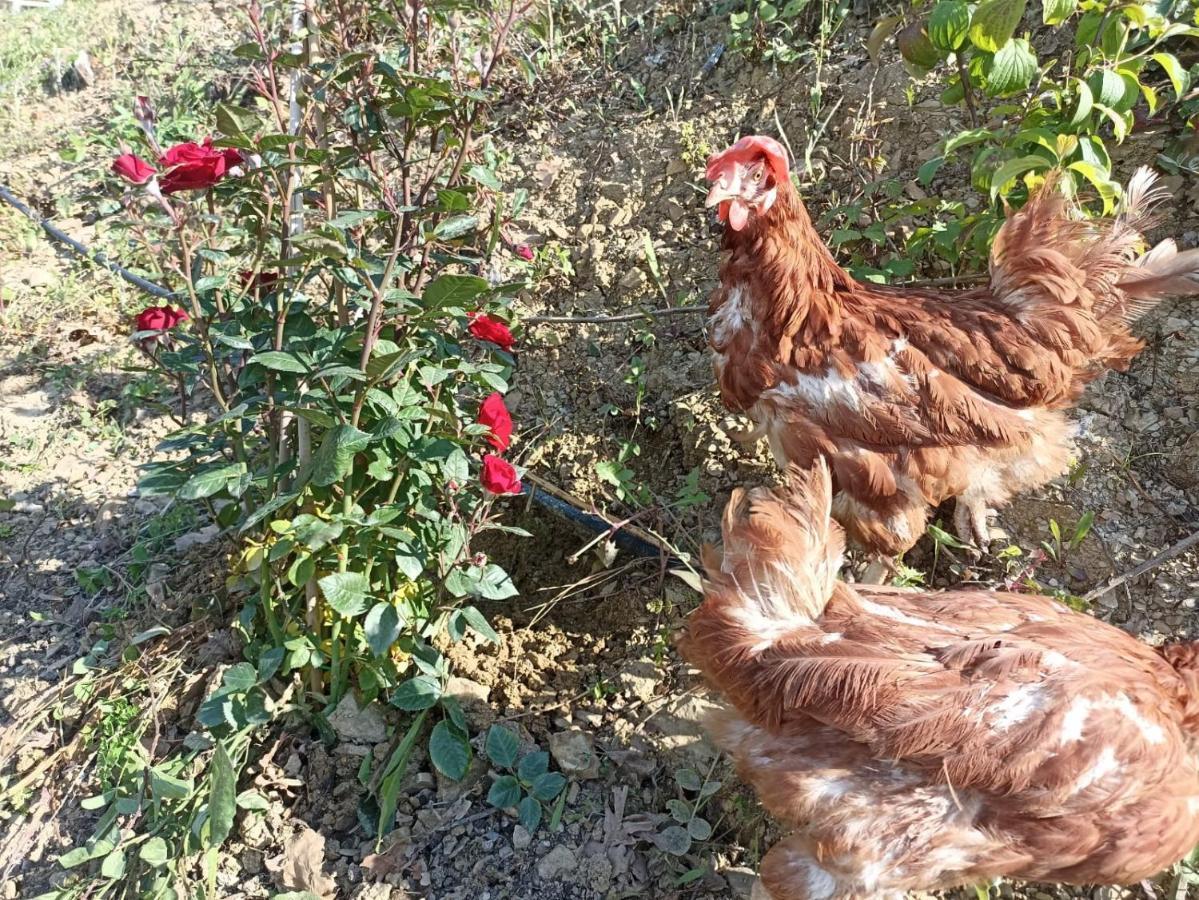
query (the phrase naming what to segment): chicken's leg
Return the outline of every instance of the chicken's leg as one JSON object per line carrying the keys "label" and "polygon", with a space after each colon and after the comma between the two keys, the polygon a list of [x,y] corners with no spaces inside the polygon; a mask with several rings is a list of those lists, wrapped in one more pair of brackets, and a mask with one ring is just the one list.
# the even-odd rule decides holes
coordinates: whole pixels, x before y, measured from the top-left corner
{"label": "chicken's leg", "polygon": [[898,571],[895,561],[891,558],[882,554],[872,554],[866,567],[863,571],[859,583],[879,585],[884,584],[896,575]]}
{"label": "chicken's leg", "polygon": [[970,545],[971,555],[978,556],[987,552],[990,540],[987,518],[988,512],[985,501],[980,498],[967,499],[959,496],[956,502],[954,516],[955,530],[959,539],[965,544]]}

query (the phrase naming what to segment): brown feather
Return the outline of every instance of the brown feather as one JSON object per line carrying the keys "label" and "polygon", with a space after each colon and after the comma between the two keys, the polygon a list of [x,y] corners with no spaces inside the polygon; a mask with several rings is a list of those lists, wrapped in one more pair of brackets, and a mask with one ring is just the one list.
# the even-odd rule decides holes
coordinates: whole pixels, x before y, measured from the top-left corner
{"label": "brown feather", "polygon": [[1154,649],[1111,626],[1043,597],[982,591],[930,593],[892,589],[855,590],[829,573],[841,553],[838,528],[826,521],[832,480],[820,463],[804,475],[793,473],[787,489],[735,492],[724,517],[724,554],[705,554],[709,583],[680,641],[682,653],[732,705],[712,717],[709,728],[771,813],[795,830],[762,860],[762,881],[772,897],[847,900],[946,887],[1004,876],[1072,883],[1126,883],[1150,877],[1199,843],[1199,641]]}

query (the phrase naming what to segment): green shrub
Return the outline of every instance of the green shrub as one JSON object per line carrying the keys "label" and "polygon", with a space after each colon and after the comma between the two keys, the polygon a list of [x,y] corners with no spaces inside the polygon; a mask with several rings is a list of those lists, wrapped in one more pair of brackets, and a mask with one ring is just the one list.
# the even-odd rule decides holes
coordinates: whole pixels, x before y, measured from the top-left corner
{"label": "green shrub", "polygon": [[[198,708],[203,737],[164,761],[145,758],[108,783],[92,807],[104,810],[93,839],[63,859],[72,866],[98,859],[105,890],[152,897],[215,895],[215,851],[229,835],[237,809],[252,811],[261,801],[235,790],[254,732],[284,709],[332,708],[350,689],[414,713],[406,750],[436,715],[430,751],[440,770],[461,775],[470,756],[466,723],[456,703],[441,694],[450,670],[438,647],[472,632],[494,641],[497,637],[474,603],[516,594],[508,575],[473,546],[480,533],[501,528],[493,507],[498,496],[520,491],[519,473],[509,461],[512,424],[502,401],[514,364],[509,301],[522,286],[526,264],[504,235],[523,198],[506,196],[496,171],[499,159],[481,134],[487,106],[523,12],[515,3],[467,4],[446,0],[391,6],[344,0],[319,20],[302,23],[252,2],[245,9],[249,40],[234,54],[249,66],[249,94],[212,110],[220,137],[161,147],[151,100],[141,98],[122,138],[147,148],[122,153],[113,169],[127,184],[123,215],[126,259],[173,289],[175,300],[139,315],[134,339],[179,393],[175,414],[185,425],[162,444],[164,458],[147,468],[140,490],[200,503],[238,542],[228,589],[242,604],[236,620],[246,651]],[[385,792],[402,777],[405,753],[370,780]],[[182,887],[200,857],[208,874],[201,887]],[[392,827],[381,803],[380,834]]]}

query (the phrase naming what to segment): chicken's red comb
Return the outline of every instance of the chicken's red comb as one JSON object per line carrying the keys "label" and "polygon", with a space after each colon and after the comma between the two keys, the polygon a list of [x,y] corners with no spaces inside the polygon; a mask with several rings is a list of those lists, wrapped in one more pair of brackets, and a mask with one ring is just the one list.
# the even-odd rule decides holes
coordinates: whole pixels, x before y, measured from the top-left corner
{"label": "chicken's red comb", "polygon": [[780,183],[785,182],[789,176],[789,166],[786,152],[783,146],[773,138],[757,135],[745,136],[728,149],[713,155],[708,159],[706,173],[707,180],[714,181],[719,178],[721,169],[731,161],[743,159],[750,159],[760,154],[765,156],[776,181]]}

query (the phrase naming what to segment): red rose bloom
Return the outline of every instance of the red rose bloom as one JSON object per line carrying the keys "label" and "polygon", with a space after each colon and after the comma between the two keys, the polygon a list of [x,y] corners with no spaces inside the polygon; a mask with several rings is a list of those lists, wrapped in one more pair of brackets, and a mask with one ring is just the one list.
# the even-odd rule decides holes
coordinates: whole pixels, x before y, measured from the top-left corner
{"label": "red rose bloom", "polygon": [[206,138],[202,145],[190,141],[170,148],[162,155],[161,163],[167,170],[161,180],[161,187],[164,193],[171,193],[183,190],[207,189],[220,181],[227,171],[228,163],[225,152],[213,148],[211,138]]}
{"label": "red rose bloom", "polygon": [[147,184],[156,174],[155,168],[149,163],[131,153],[119,155],[113,162],[110,170],[130,184],[140,186]]}
{"label": "red rose bloom", "polygon": [[469,330],[472,335],[479,339],[495,344],[505,351],[510,351],[515,343],[514,338],[508,326],[484,313],[478,312],[469,313]]}
{"label": "red rose bloom", "polygon": [[494,494],[518,494],[521,490],[521,482],[513,466],[498,456],[488,453],[483,460],[483,470],[481,476],[481,483],[486,490]]}
{"label": "red rose bloom", "polygon": [[224,148],[220,150],[225,160],[227,172],[238,166],[242,165],[243,161],[243,153],[237,148]]}
{"label": "red rose bloom", "polygon": [[171,329],[181,322],[189,318],[187,313],[182,310],[177,310],[169,306],[151,307],[144,310],[136,316],[136,327],[138,331],[163,331]]}
{"label": "red rose bloom", "polygon": [[256,276],[251,270],[241,270],[239,275],[242,286],[251,292],[257,289],[261,295],[273,291],[278,280],[278,272],[259,272]]}
{"label": "red rose bloom", "polygon": [[504,452],[509,446],[513,428],[513,423],[509,412],[500,393],[494,391],[481,403],[478,422],[491,430],[491,434],[485,437],[489,444],[498,452]]}

